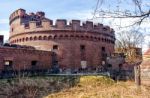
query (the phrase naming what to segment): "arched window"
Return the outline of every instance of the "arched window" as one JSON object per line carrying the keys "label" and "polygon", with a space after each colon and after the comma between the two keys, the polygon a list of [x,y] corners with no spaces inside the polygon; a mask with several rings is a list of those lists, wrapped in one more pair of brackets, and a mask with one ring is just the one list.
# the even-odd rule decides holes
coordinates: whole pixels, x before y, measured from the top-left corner
{"label": "arched window", "polygon": [[65,35],[65,38],[68,38],[68,35]]}
{"label": "arched window", "polygon": [[70,37],[74,37],[74,35],[70,35]]}
{"label": "arched window", "polygon": [[97,37],[94,37],[95,40],[97,40]]}
{"label": "arched window", "polygon": [[59,35],[59,38],[63,38],[63,35]]}
{"label": "arched window", "polygon": [[52,39],[52,36],[48,36],[48,40]]}
{"label": "arched window", "polygon": [[24,39],[23,37],[22,42],[24,42],[25,38]]}
{"label": "arched window", "polygon": [[44,35],[43,40],[47,40],[48,39],[46,35],[45,37]]}
{"label": "arched window", "polygon": [[93,40],[93,36],[90,36],[90,39]]}
{"label": "arched window", "polygon": [[30,37],[30,41],[34,40],[32,39],[34,38]]}
{"label": "arched window", "polygon": [[13,30],[15,29],[11,28],[11,32],[15,31]]}
{"label": "arched window", "polygon": [[104,38],[102,38],[102,42],[104,42]]}
{"label": "arched window", "polygon": [[87,40],[89,37],[90,36],[86,36]]}
{"label": "arched window", "polygon": [[81,37],[80,35],[81,39],[84,39],[84,36],[82,34]]}
{"label": "arched window", "polygon": [[28,39],[30,38],[26,37],[26,41],[30,40]]}
{"label": "arched window", "polygon": [[40,37],[37,39],[42,40],[42,36],[38,36]]}
{"label": "arched window", "polygon": [[79,38],[79,35],[76,35],[76,38]]}
{"label": "arched window", "polygon": [[54,39],[58,38],[57,37],[57,35],[54,35]]}
{"label": "arched window", "polygon": [[38,39],[37,38],[35,35],[34,40],[34,41]]}

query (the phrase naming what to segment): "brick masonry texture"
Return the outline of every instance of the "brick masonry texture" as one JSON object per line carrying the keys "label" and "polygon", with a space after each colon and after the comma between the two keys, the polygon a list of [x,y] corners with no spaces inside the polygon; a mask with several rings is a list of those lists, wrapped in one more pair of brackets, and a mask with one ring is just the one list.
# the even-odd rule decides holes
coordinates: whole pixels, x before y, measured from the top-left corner
{"label": "brick masonry texture", "polygon": [[[114,52],[115,38],[114,30],[108,26],[104,26],[103,24],[95,24],[92,22],[88,21],[81,23],[80,20],[73,20],[69,22],[67,20],[61,19],[57,19],[54,25],[53,21],[45,17],[45,12],[29,13],[28,15],[24,9],[18,9],[11,14],[9,20],[10,18],[10,36],[9,40],[11,44],[25,45],[34,47],[38,50],[50,51],[54,51],[57,55],[57,60],[60,67],[61,68],[71,68],[75,69],[76,68],[81,68],[81,61],[86,61],[87,65],[87,67],[94,68],[95,68],[103,63],[102,62],[104,59],[104,55],[108,56]],[[43,55],[42,59],[47,59],[47,57]]]}
{"label": "brick masonry texture", "polygon": [[38,50],[32,49],[19,49],[11,47],[0,47],[0,65],[3,65],[1,66],[0,66],[0,70],[2,70],[8,65],[5,65],[5,62],[10,61],[12,61],[12,69],[14,70],[31,69],[33,67],[32,64],[33,61],[37,61],[36,67],[40,69],[50,69],[51,67],[51,52]]}

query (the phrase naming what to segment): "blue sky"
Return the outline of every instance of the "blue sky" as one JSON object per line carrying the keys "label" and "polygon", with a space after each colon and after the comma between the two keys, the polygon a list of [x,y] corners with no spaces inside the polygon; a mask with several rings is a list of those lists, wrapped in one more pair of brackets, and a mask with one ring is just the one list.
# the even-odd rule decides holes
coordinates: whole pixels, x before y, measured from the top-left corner
{"label": "blue sky", "polygon": [[6,35],[5,36],[5,40],[8,39],[9,29],[9,21],[8,19],[10,14],[14,11],[20,8],[22,8],[26,10],[28,14],[30,12],[44,11],[46,13],[46,17],[47,17],[54,20],[58,18],[59,19],[69,19],[67,20],[75,19],[79,19],[86,20],[86,19],[91,17],[97,0],[2,0],[0,4],[1,9],[0,10],[0,34]]}
{"label": "blue sky", "polygon": [[[9,36],[9,15],[14,11],[20,8],[26,9],[27,13],[40,11],[44,11],[46,15],[46,17],[51,19],[54,20],[58,18],[59,19],[65,19],[69,20],[74,19],[79,19],[84,21],[88,19],[92,18],[93,15],[92,14],[94,11],[97,1],[98,0],[1,0],[0,7],[1,7],[0,12],[0,35],[5,35],[5,40],[7,40]],[[118,1],[124,2],[125,1],[126,5],[124,3],[120,3],[120,5],[122,8],[120,9],[124,9],[129,8],[129,10],[133,10],[134,6],[131,3],[132,0],[111,0],[102,0],[104,1],[103,3],[104,5],[99,8],[107,9],[110,7],[111,10],[115,9],[115,5],[116,7],[119,2]],[[117,20],[113,23],[110,25],[109,23],[113,20],[105,19],[106,22],[103,21],[105,20],[101,20],[97,19],[93,21],[100,22],[101,22],[114,28],[115,28],[114,25],[118,25],[119,21],[120,20]],[[148,0],[142,0],[144,1],[142,9],[148,9],[150,8],[145,5],[149,5],[150,7],[150,1]],[[146,32],[146,33],[150,33],[150,23],[142,25],[143,28],[148,28]],[[129,23],[130,20],[123,20],[123,26],[125,23]],[[118,31],[116,28],[115,31]],[[145,33],[145,32],[146,31],[142,32]],[[148,37],[147,37],[148,39],[150,38]]]}

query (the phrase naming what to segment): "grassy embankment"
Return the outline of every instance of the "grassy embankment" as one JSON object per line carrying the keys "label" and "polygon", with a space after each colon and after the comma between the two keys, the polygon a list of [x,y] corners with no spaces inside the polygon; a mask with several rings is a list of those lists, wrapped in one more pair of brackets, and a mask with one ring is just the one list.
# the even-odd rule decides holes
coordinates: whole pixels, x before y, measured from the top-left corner
{"label": "grassy embankment", "polygon": [[0,80],[0,98],[150,98],[150,87],[142,86],[140,87],[142,88],[137,88],[134,83],[129,81],[127,82],[116,82],[109,78],[100,76],[68,76],[53,76],[49,77],[36,77],[28,78],[30,77],[25,78],[11,79],[6,79]]}
{"label": "grassy embankment", "polygon": [[110,79],[105,77],[87,76],[83,77],[81,77],[79,82],[76,86],[69,89],[64,89],[63,91],[51,94],[44,98],[150,98],[150,87],[142,86],[140,87],[142,88],[137,88],[134,83],[134,82],[129,81],[127,82],[117,82],[117,83]]}

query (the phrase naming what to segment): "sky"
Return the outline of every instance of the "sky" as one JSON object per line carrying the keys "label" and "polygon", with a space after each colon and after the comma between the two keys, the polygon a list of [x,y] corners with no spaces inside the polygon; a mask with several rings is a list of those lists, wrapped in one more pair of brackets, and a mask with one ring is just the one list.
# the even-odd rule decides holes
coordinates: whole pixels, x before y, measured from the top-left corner
{"label": "sky", "polygon": [[[44,11],[46,15],[46,17],[52,19],[52,20],[61,19],[65,19],[69,20],[74,19],[78,19],[84,21],[85,21],[92,18],[93,16],[94,10],[96,6],[97,2],[97,0],[1,0],[0,5],[1,9],[0,10],[0,35],[4,35],[5,37],[5,41],[8,40],[9,36],[9,17],[12,12],[20,8],[21,8],[25,9],[27,13],[33,12],[35,13],[38,11]],[[121,4],[122,10],[125,8],[130,8],[130,6],[129,6],[131,2],[125,2],[129,5],[124,5],[124,4],[119,2],[123,1],[125,0],[118,0],[116,3],[116,0],[104,0],[102,1],[106,1],[102,3],[105,4],[107,3],[107,6],[104,5],[104,6],[99,5],[99,8],[108,9],[106,8],[110,7],[109,9],[113,10],[115,8],[116,4]],[[119,30],[115,27],[116,24],[117,26],[120,21],[121,20],[115,20],[115,22],[112,22],[112,20],[106,19],[105,20],[105,21],[101,19],[95,19],[94,22],[101,22],[105,24],[103,25],[109,25],[117,31]],[[143,31],[141,31],[145,34],[149,34],[150,32],[150,23],[145,22],[147,23],[141,25],[141,26],[143,29]],[[149,9],[146,5],[150,5],[150,1],[148,0],[144,0],[145,5],[144,6],[142,9]],[[130,23],[130,20],[123,20],[122,25]],[[149,35],[145,37],[147,41],[147,42],[144,42],[147,43],[149,39],[150,39],[150,37]],[[144,50],[146,50],[146,45],[147,44],[144,44],[143,48],[144,46]],[[129,1],[131,0],[127,0],[125,1]]]}
{"label": "sky", "polygon": [[40,11],[44,11],[47,17],[53,20],[58,19],[68,19],[66,20],[77,19],[86,20],[92,16],[92,11],[93,11],[97,0],[2,0],[0,4],[1,9],[0,10],[0,34],[5,35],[5,40],[7,40],[9,36],[9,17],[12,12],[20,8],[26,9],[27,13]]}

